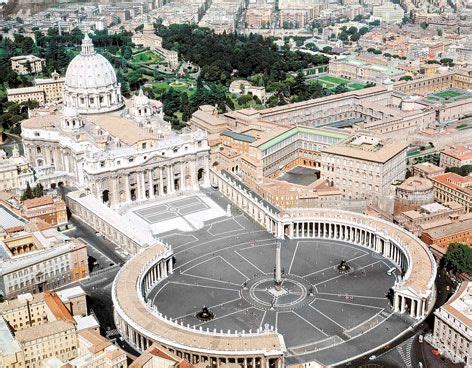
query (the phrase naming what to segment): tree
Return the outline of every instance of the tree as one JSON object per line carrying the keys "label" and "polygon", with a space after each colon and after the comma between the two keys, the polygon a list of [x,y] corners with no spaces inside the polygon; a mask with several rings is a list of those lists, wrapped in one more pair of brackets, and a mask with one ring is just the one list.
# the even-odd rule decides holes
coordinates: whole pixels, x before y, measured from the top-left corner
{"label": "tree", "polygon": [[441,58],[439,62],[443,65],[453,66],[454,65],[453,60],[454,59],[448,58]]}
{"label": "tree", "polygon": [[348,33],[352,35],[358,32],[358,31],[357,27],[353,26],[351,26],[347,31]]}
{"label": "tree", "polygon": [[445,170],[445,172],[452,172],[457,174],[461,176],[469,176],[472,172],[472,164],[468,164],[470,165],[464,165],[460,167],[447,167]]}
{"label": "tree", "polygon": [[324,53],[328,53],[328,54],[332,52],[332,47],[330,46],[325,46],[324,48],[323,46],[322,52]]}
{"label": "tree", "polygon": [[420,23],[420,27],[425,30],[427,27],[428,29],[429,24],[426,22],[424,21]]}
{"label": "tree", "polygon": [[36,197],[42,197],[44,195],[43,186],[39,183],[38,183],[33,190],[33,196]]}
{"label": "tree", "polygon": [[22,202],[23,201],[27,199],[31,199],[34,198],[34,195],[29,183],[28,181],[26,188],[23,193],[21,197]]}
{"label": "tree", "polygon": [[401,80],[408,81],[414,79],[410,76],[408,75],[406,75],[399,78],[399,80]]}
{"label": "tree", "polygon": [[461,243],[455,242],[450,244],[449,244],[448,248],[444,257],[444,260],[448,266],[452,268],[456,273],[465,273],[472,276],[472,248],[468,245]]}
{"label": "tree", "polygon": [[350,37],[351,42],[352,41],[353,42],[357,42],[360,38],[361,37],[360,33],[356,33],[354,34]]}

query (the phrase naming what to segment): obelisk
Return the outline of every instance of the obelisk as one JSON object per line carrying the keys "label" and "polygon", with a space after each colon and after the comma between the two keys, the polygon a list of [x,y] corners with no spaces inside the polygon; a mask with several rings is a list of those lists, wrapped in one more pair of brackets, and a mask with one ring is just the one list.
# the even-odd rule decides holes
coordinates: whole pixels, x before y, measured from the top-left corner
{"label": "obelisk", "polygon": [[277,242],[276,247],[275,269],[275,288],[278,290],[282,289],[281,288],[282,281],[281,272],[281,246],[280,242]]}

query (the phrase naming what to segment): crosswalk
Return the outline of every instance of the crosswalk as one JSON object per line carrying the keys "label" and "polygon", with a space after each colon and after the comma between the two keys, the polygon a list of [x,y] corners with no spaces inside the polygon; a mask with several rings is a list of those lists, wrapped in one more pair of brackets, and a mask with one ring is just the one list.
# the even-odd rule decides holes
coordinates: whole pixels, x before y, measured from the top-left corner
{"label": "crosswalk", "polygon": [[413,368],[411,358],[412,349],[415,338],[415,336],[413,336],[401,344],[396,347],[396,349],[401,357],[404,363],[406,368]]}

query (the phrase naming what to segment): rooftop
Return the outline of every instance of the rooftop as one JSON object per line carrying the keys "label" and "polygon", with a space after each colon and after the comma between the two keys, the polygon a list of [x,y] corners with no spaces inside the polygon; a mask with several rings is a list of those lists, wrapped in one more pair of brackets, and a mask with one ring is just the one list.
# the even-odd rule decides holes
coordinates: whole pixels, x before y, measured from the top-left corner
{"label": "rooftop", "polygon": [[48,205],[53,204],[54,202],[52,196],[47,195],[45,196],[30,199],[26,199],[23,203],[23,207],[26,209]]}
{"label": "rooftop", "polygon": [[468,195],[468,196],[472,196],[472,189],[470,189],[472,186],[472,176],[464,177],[452,172],[448,172],[440,175],[438,175],[432,178],[433,181],[449,187],[456,190],[460,191]]}
{"label": "rooftop", "polygon": [[472,229],[472,219],[468,219],[464,221],[460,221],[452,223],[446,225],[433,228],[425,232],[431,237],[434,243],[435,240],[461,233]]}
{"label": "rooftop", "polygon": [[341,140],[347,137],[349,135],[342,133],[325,129],[320,129],[305,127],[300,127],[298,126],[288,130],[283,133],[271,138],[258,146],[261,151],[266,150],[283,141],[295,135],[300,133],[304,133],[312,135],[316,135],[324,137],[329,137]]}
{"label": "rooftop", "polygon": [[0,204],[0,226],[5,229],[15,227],[22,227],[28,222],[19,216],[14,213],[4,206]]}
{"label": "rooftop", "polygon": [[57,320],[48,323],[27,328],[27,329],[16,331],[15,334],[16,339],[21,343],[24,342],[28,342],[53,335],[58,334],[71,330],[75,331],[75,327],[74,323],[69,322],[61,320]]}
{"label": "rooftop", "polygon": [[257,140],[256,139],[255,137],[245,134],[233,132],[228,130],[226,130],[221,133],[221,134],[232,138],[236,140],[237,140],[249,143],[252,143]]}
{"label": "rooftop", "polygon": [[87,118],[91,122],[122,141],[129,146],[133,146],[141,141],[156,139],[154,135],[136,125],[135,123],[128,119],[110,114],[103,114],[94,116],[92,115]]}
{"label": "rooftop", "polygon": [[408,145],[404,143],[389,141],[363,139],[365,140],[360,140],[360,136],[353,137],[321,150],[324,152],[373,162],[384,163],[403,152],[407,149]]}
{"label": "rooftop", "polygon": [[442,308],[449,312],[470,328],[472,325],[472,281],[463,282],[455,293],[450,300],[445,303]]}
{"label": "rooftop", "polygon": [[458,146],[453,148],[442,151],[441,154],[443,154],[454,158],[458,160],[465,161],[467,161],[472,160],[472,150],[467,147],[463,146]]}

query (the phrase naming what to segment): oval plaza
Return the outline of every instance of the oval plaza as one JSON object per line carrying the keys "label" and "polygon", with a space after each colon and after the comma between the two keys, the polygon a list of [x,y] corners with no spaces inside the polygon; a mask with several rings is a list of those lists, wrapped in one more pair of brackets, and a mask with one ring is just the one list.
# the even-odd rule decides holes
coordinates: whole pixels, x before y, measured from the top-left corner
{"label": "oval plaza", "polygon": [[[322,352],[342,347],[345,341],[338,336],[330,336],[327,330],[319,329],[326,337],[310,346],[301,344],[292,347],[284,334],[284,329],[266,323],[251,329],[235,330],[223,328],[223,319],[219,328],[217,314],[213,325],[185,323],[184,319],[168,315],[159,309],[168,302],[159,300],[164,283],[169,279],[184,277],[186,272],[183,264],[180,271],[183,276],[175,274],[173,261],[179,262],[179,252],[175,255],[170,245],[160,240],[158,245],[144,249],[130,260],[120,271],[114,283],[112,294],[114,303],[116,325],[126,340],[137,350],[142,351],[155,342],[193,363],[205,362],[215,368],[228,363],[236,363],[245,367],[280,367],[294,362],[305,363],[310,361],[312,356],[319,357],[322,362],[329,361]],[[424,319],[432,309],[435,299],[434,281],[436,274],[436,264],[431,254],[419,239],[397,226],[380,219],[352,212],[328,209],[304,210],[282,214],[249,191],[233,177],[211,171],[211,181],[228,200],[241,209],[275,240],[282,239],[282,255],[292,242],[297,242],[297,246],[306,242],[325,242],[329,244],[342,244],[353,249],[366,250],[374,259],[385,261],[397,274],[391,287],[391,321],[393,317],[407,318],[409,325],[415,325]],[[286,297],[287,303],[267,302],[257,285],[272,283],[272,273],[259,274],[241,284],[238,292],[243,302],[247,301],[268,315],[274,311],[302,315],[304,309],[316,302],[319,290],[310,285],[310,278],[297,275],[289,270],[282,277],[285,289],[279,294],[273,294],[279,301]],[[377,316],[344,333],[354,338],[376,329],[375,322]],[[395,339],[399,334],[386,332],[371,346],[372,350]],[[343,361],[347,361],[357,356],[350,356]],[[293,254],[292,262],[298,262]],[[296,296],[290,302],[289,295]],[[323,272],[331,272],[332,267]],[[336,364],[342,361],[330,361]]]}

